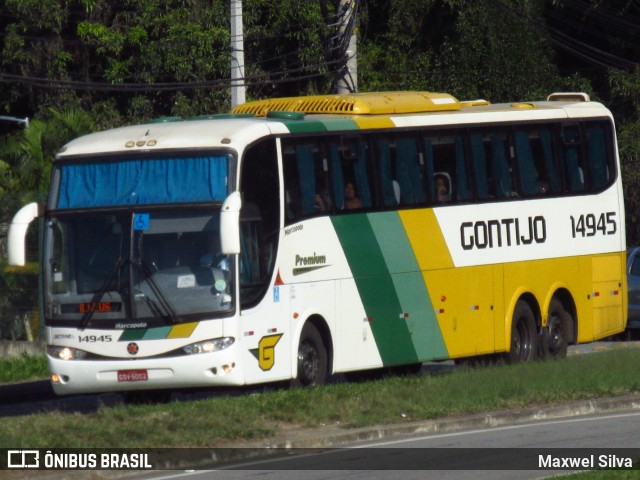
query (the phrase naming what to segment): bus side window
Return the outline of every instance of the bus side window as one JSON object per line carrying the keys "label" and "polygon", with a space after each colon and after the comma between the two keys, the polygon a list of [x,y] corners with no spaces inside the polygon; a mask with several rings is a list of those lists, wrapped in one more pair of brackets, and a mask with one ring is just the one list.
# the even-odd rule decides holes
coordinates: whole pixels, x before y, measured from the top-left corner
{"label": "bus side window", "polygon": [[[368,156],[368,151],[366,142],[359,138],[342,138],[340,145],[334,144],[329,144],[329,151],[335,208],[339,210],[354,208],[371,208],[373,204],[371,166]],[[353,199],[347,199],[345,195],[346,191],[354,189],[357,200],[354,207]]]}
{"label": "bus side window", "polygon": [[290,143],[283,141],[284,172],[285,182],[285,216],[287,224],[293,223],[303,218],[332,211],[333,205],[329,191],[328,180],[328,160],[322,156],[320,146],[314,143]]}
{"label": "bus side window", "polygon": [[456,194],[456,201],[463,202],[470,200],[471,194],[469,186],[463,140],[460,135],[455,135],[455,152],[456,174],[456,182],[455,186]]}
{"label": "bus side window", "polygon": [[[378,158],[382,187],[382,198],[384,206],[397,206],[400,202],[400,195],[399,188],[394,188],[394,184],[398,185],[395,179],[394,171],[396,170],[392,164],[391,142],[387,139],[381,139],[377,141]],[[396,189],[398,194],[396,197]]]}
{"label": "bus side window", "polygon": [[395,140],[387,139],[380,139],[377,143],[378,159],[382,185],[382,198],[384,206],[414,205],[426,202],[424,186],[423,166],[424,162],[423,157],[418,152],[416,138],[396,138]]}
{"label": "bus side window", "polygon": [[604,188],[613,179],[611,174],[613,162],[609,157],[606,143],[605,130],[603,125],[590,126],[585,129],[586,133],[588,158],[589,176],[591,183],[592,190],[598,191]]}
{"label": "bus side window", "polygon": [[[448,193],[453,202],[462,202],[470,200],[471,194],[469,186],[467,173],[463,139],[460,135],[449,136],[435,137],[431,139],[433,150],[433,168],[434,172],[446,173],[451,182],[450,189]],[[438,203],[438,192],[436,187],[437,173],[434,173],[430,190],[434,196],[435,201]]]}
{"label": "bus side window", "polygon": [[295,147],[284,145],[283,141],[283,172],[285,188],[285,224],[295,223],[302,216],[301,205],[301,198],[300,183],[295,155]]}
{"label": "bus side window", "polygon": [[296,164],[298,168],[300,198],[302,215],[305,216],[311,215],[315,210],[315,205],[314,200],[316,192],[313,145],[297,145],[295,148]]}
{"label": "bus side window", "polygon": [[569,192],[576,193],[585,191],[586,186],[585,183],[584,170],[582,167],[582,161],[580,149],[580,136],[578,126],[563,126],[564,156],[564,161],[566,181]]}
{"label": "bus side window", "polygon": [[335,205],[340,209],[344,204],[344,194],[345,184],[342,169],[341,157],[339,144],[331,142],[329,145],[329,161],[331,168],[331,176],[333,188],[333,200]]}
{"label": "bus side window", "polygon": [[561,193],[560,178],[557,166],[557,162],[554,155],[554,151],[552,139],[553,137],[550,129],[542,129],[538,132],[540,145],[544,162],[545,177],[549,184],[550,193],[555,194]]}
{"label": "bus side window", "polygon": [[471,133],[470,138],[473,170],[477,195],[479,200],[513,198],[517,197],[514,191],[514,182],[512,177],[515,170],[511,164],[508,147],[507,134],[503,131],[492,131],[486,130],[481,133]]}
{"label": "bus side window", "polygon": [[436,202],[437,193],[435,189],[433,180],[434,178],[434,165],[433,142],[431,138],[424,138],[422,143],[423,147],[423,151],[421,159],[421,163],[424,163],[426,179],[427,179],[426,186],[427,190],[426,194],[431,203]]}
{"label": "bus side window", "polygon": [[521,194],[526,197],[536,195],[538,190],[537,186],[538,176],[534,160],[528,132],[524,131],[518,131],[515,136],[516,142],[517,160]]}
{"label": "bus side window", "polygon": [[506,134],[493,134],[491,137],[490,151],[491,149],[491,172],[493,180],[494,193],[497,198],[515,198],[513,187],[512,172],[514,172],[509,163],[508,146]]}
{"label": "bus side window", "polygon": [[483,134],[475,133],[470,136],[472,155],[472,162],[478,199],[483,200],[490,197],[489,184],[489,180],[486,151],[484,138]]}
{"label": "bus side window", "polygon": [[526,130],[520,130],[516,132],[516,144],[521,188],[523,196],[535,196],[561,193],[560,180],[553,152],[552,135],[550,129],[545,127],[539,128],[534,127]]}
{"label": "bus side window", "polygon": [[[433,173],[430,177],[430,190],[432,197],[432,202],[436,204],[445,202],[454,201],[459,198],[457,180],[459,177],[457,173],[461,158],[464,159],[460,154],[461,149],[458,144],[462,145],[462,141],[458,142],[459,136],[452,136],[444,135],[440,137],[434,137],[424,142],[426,147],[431,146],[433,169]],[[442,189],[444,183],[448,183],[448,191],[445,193]],[[428,153],[430,149],[426,149],[428,164],[430,159]],[[445,177],[448,181],[443,181]]]}
{"label": "bus side window", "polygon": [[426,201],[426,196],[424,188],[424,157],[418,151],[417,142],[415,138],[400,138],[396,140],[397,160],[397,179],[399,194],[399,198],[402,205],[408,205],[421,204]]}

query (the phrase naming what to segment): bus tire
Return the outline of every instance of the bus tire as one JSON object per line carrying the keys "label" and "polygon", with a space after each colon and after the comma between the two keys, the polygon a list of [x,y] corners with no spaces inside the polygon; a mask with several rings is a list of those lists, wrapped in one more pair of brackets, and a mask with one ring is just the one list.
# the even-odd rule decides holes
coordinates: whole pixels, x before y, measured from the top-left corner
{"label": "bus tire", "polygon": [[325,384],[328,376],[328,359],[327,352],[322,337],[315,326],[308,322],[303,328],[298,348],[297,361],[297,377],[290,383],[295,387],[312,387]]}
{"label": "bus tire", "polygon": [[506,361],[510,363],[527,362],[535,359],[537,351],[537,334],[535,324],[535,316],[529,304],[523,300],[518,300],[515,307],[513,315],[511,334],[511,343],[510,350],[506,355]]}
{"label": "bus tire", "polygon": [[543,329],[541,338],[540,355],[542,359],[561,359],[566,357],[568,346],[568,336],[571,319],[571,315],[566,311],[563,305],[558,299],[554,297],[549,306],[547,327]]}

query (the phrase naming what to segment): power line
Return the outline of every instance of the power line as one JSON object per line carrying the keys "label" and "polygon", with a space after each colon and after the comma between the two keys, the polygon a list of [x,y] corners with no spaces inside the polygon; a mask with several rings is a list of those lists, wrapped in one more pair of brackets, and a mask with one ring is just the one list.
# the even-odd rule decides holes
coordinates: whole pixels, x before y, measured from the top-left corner
{"label": "power line", "polygon": [[[0,73],[0,83],[20,83],[35,87],[54,89],[63,89],[100,91],[105,92],[135,92],[168,91],[221,88],[227,88],[231,78],[222,78],[213,80],[192,82],[129,83],[116,84],[103,82],[93,82],[51,79],[47,78]],[[285,83],[327,75],[321,71],[309,72],[311,70],[320,70],[328,65],[324,62],[316,65],[310,65],[298,68],[248,76],[244,76],[244,86],[258,85],[260,80],[268,79],[271,84]],[[273,78],[280,76],[289,75],[295,73],[303,73],[303,75],[290,78]]]}
{"label": "power line", "polygon": [[621,70],[632,70],[638,66],[637,62],[630,61],[613,54],[604,51],[581,41],[554,28],[528,16],[516,11],[514,8],[506,4],[501,0],[490,0],[495,6],[512,17],[517,19],[525,24],[535,31],[541,33],[555,45],[568,52],[587,61],[606,68],[613,68]]}

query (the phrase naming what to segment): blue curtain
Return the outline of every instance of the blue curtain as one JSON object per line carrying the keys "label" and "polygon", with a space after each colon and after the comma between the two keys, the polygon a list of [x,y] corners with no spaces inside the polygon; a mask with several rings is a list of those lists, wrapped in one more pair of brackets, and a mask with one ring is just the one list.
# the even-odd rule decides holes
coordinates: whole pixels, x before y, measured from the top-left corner
{"label": "blue curtain", "polygon": [[187,158],[153,159],[116,161],[62,166],[57,209],[64,209],[107,206],[138,205],[183,202],[223,201],[227,194],[228,165],[226,157],[195,157]]}
{"label": "blue curtain", "polygon": [[393,206],[397,205],[393,187],[393,178],[391,164],[390,142],[387,140],[380,140],[378,143],[378,148],[380,156],[380,167],[384,206]]}
{"label": "blue curtain", "polygon": [[315,184],[315,175],[313,159],[313,145],[301,145],[296,147],[296,158],[298,170],[301,193],[301,204],[303,214],[312,214],[315,210],[315,204],[314,200],[316,187]]}
{"label": "blue curtain", "polygon": [[491,140],[492,146],[492,163],[496,197],[501,198],[509,196],[513,190],[509,168],[505,152],[505,138],[501,135],[494,135]]}
{"label": "blue curtain", "polygon": [[553,155],[552,141],[551,132],[548,130],[543,130],[539,133],[542,146],[547,174],[552,194],[553,193],[560,193],[560,179],[554,162]]}
{"label": "blue curtain", "polygon": [[339,152],[337,144],[331,144],[330,147],[331,173],[332,172],[333,187],[335,204],[339,209],[344,205],[344,182]]}
{"label": "blue curtain", "polygon": [[487,166],[484,143],[482,134],[473,134],[471,137],[471,144],[472,148],[474,172],[476,179],[476,184],[478,196],[480,199],[484,199],[489,196],[488,189]]}
{"label": "blue curtain", "polygon": [[427,193],[432,202],[438,199],[435,191],[434,182],[435,182],[434,175],[434,159],[432,143],[432,139],[424,139],[424,146],[425,162],[427,183],[428,193]]}
{"label": "blue curtain", "polygon": [[528,132],[516,132],[516,144],[518,155],[518,161],[520,178],[522,193],[526,196],[535,195],[537,191],[537,174],[534,162],[533,153],[530,145]]}
{"label": "blue curtain", "polygon": [[365,145],[363,141],[352,142],[351,150],[357,150],[358,153],[356,162],[353,165],[353,169],[357,186],[358,193],[363,206],[368,208],[372,206],[372,199],[368,181],[367,164]]}
{"label": "blue curtain", "polygon": [[607,184],[609,175],[607,167],[607,155],[605,133],[603,127],[590,127],[586,129],[588,142],[589,176],[591,180],[591,185],[594,190],[599,190]]}
{"label": "blue curtain", "polygon": [[577,147],[570,146],[565,150],[565,160],[567,172],[569,180],[569,187],[571,192],[579,192],[584,190],[584,182],[583,173],[579,163]]}
{"label": "blue curtain", "polygon": [[426,200],[423,183],[423,178],[420,166],[418,162],[419,158],[415,139],[397,139],[398,165],[398,179],[400,186],[402,204],[412,204],[421,203]]}
{"label": "blue curtain", "polygon": [[457,200],[461,201],[468,200],[470,196],[470,192],[469,190],[467,176],[464,153],[464,147],[462,139],[460,136],[455,136],[456,176]]}

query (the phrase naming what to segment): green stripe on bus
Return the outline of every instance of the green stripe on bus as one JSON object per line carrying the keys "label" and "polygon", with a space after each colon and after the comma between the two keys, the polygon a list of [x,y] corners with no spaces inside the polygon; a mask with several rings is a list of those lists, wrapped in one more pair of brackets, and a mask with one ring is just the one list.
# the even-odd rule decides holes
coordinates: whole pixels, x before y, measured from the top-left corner
{"label": "green stripe on bus", "polygon": [[165,327],[151,328],[147,330],[142,339],[145,340],[152,340],[163,339],[167,338],[170,332],[171,332],[172,326],[167,326]]}
{"label": "green stripe on bus", "polygon": [[327,129],[324,123],[320,121],[291,120],[280,120],[287,128],[291,133],[305,133],[322,132],[326,132]]}
{"label": "green stripe on bus", "polygon": [[385,259],[368,218],[366,215],[345,215],[331,218],[350,267],[367,316],[370,320],[372,330],[383,364],[387,366],[410,363],[416,363],[418,359],[406,321],[400,317],[402,310],[393,279],[386,265]]}
{"label": "green stripe on bus", "polygon": [[424,360],[436,358],[443,358],[448,356],[445,344],[424,279],[411,244],[404,228],[403,223],[397,212],[368,214],[369,220],[378,241],[388,269],[391,275],[403,313],[407,314],[406,321],[408,330],[411,334],[414,347],[419,359]]}
{"label": "green stripe on bus", "polygon": [[322,121],[324,124],[327,131],[335,131],[356,130],[360,129],[359,125],[352,119],[330,119]]}
{"label": "green stripe on bus", "polygon": [[133,329],[129,330],[124,330],[121,335],[118,341],[126,341],[141,340],[144,336],[148,329]]}

